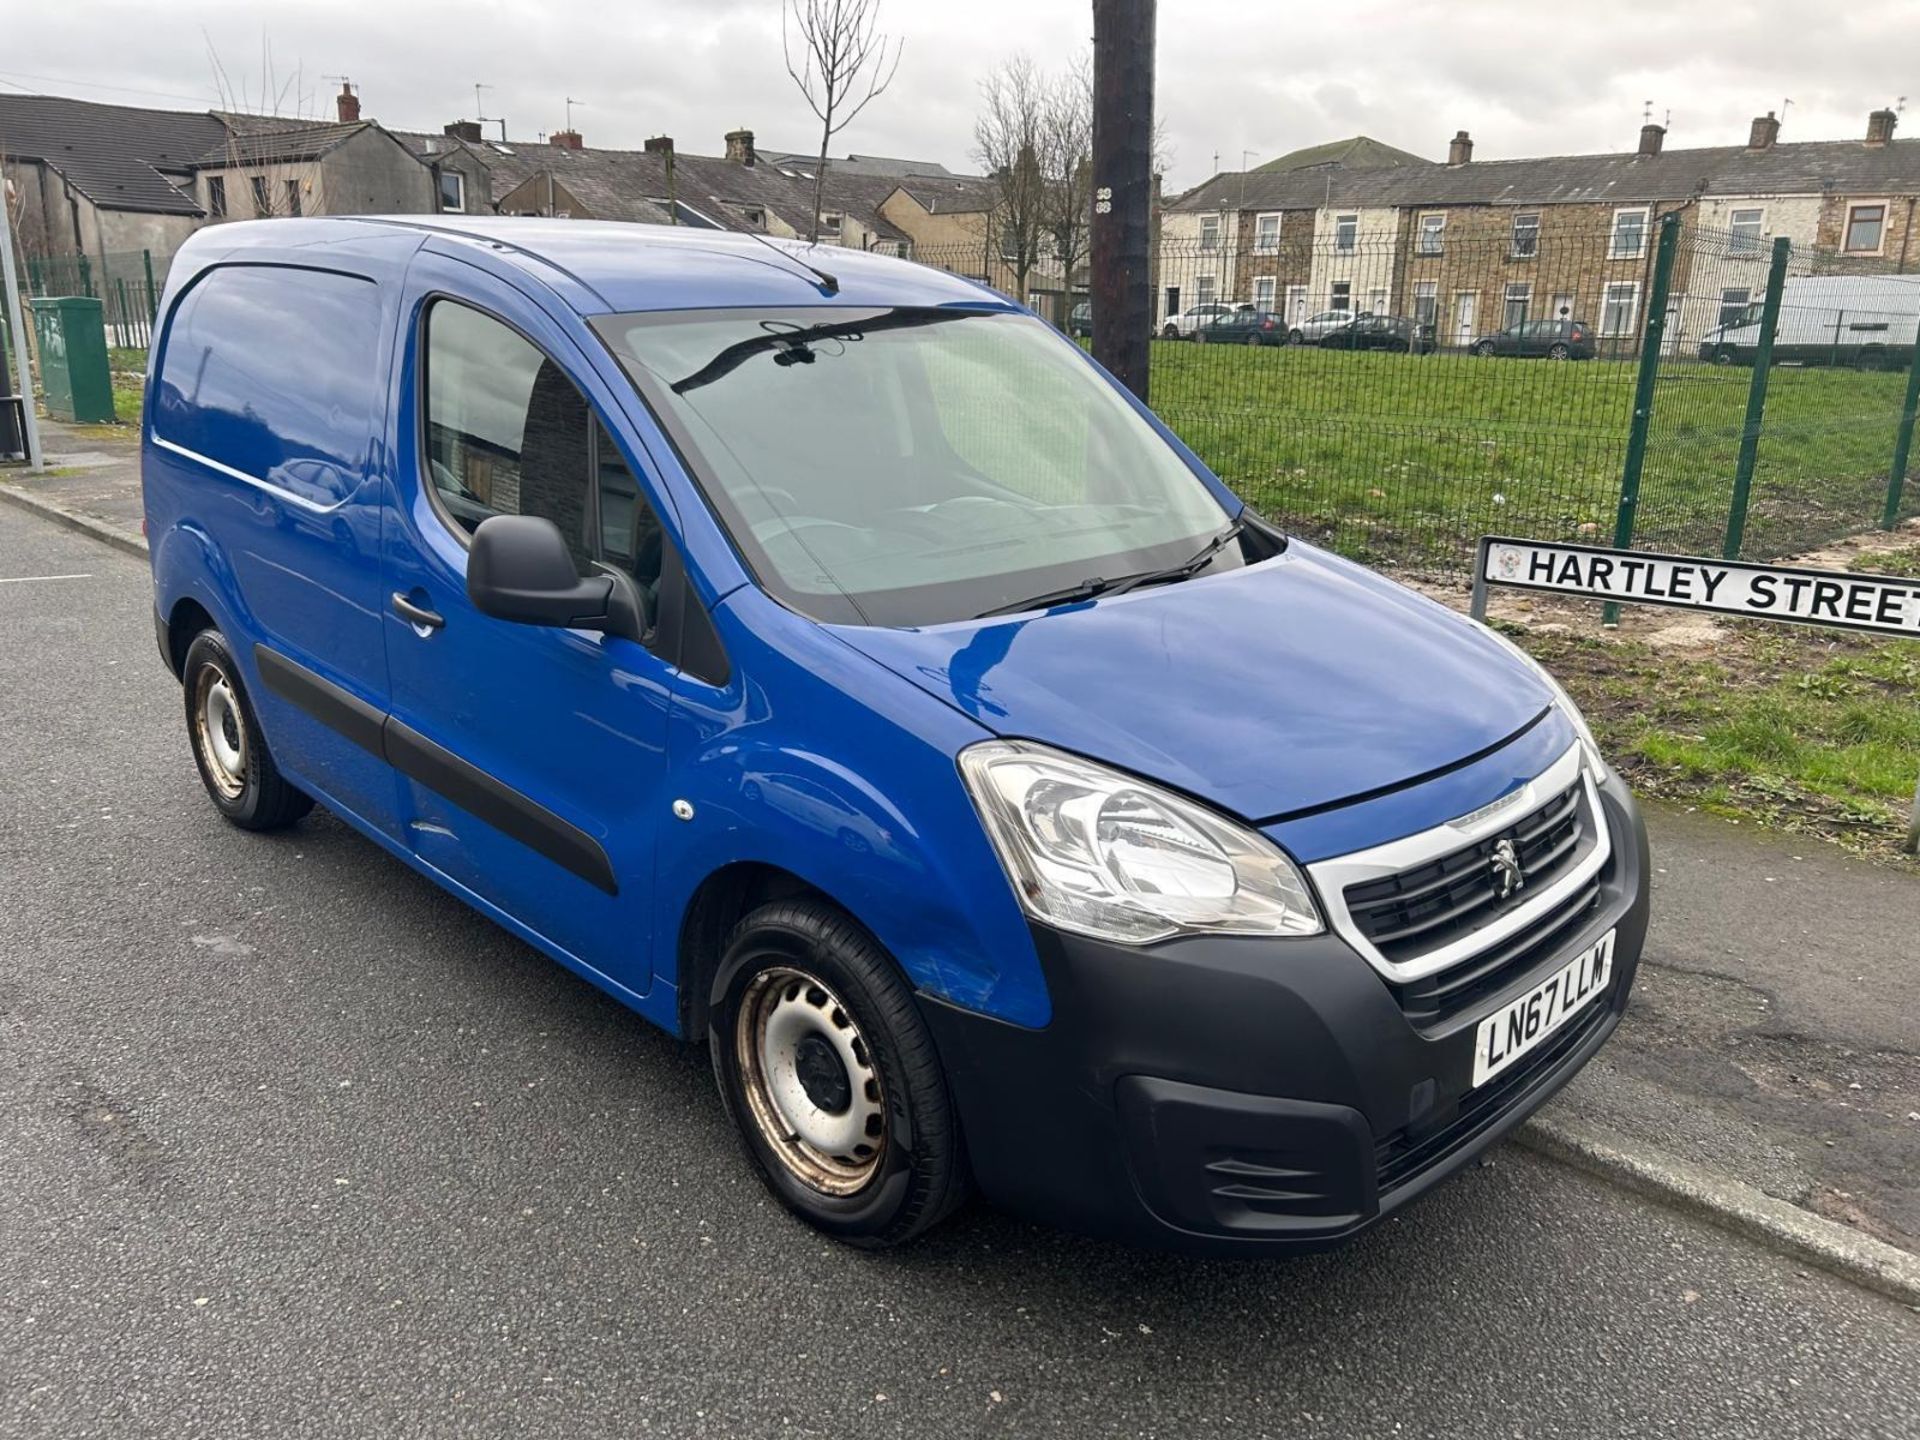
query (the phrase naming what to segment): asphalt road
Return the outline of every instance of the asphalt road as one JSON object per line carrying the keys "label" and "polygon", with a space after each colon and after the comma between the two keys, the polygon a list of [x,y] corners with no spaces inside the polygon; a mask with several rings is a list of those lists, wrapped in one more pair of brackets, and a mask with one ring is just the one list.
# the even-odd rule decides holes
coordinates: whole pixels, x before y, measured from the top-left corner
{"label": "asphalt road", "polygon": [[0,506],[0,1436],[359,1435],[960,1435],[1913,1436],[1920,1433],[1920,1316],[1510,1148],[1342,1253],[1291,1262],[1194,1263],[1049,1233],[975,1207],[906,1254],[874,1258],[831,1246],[784,1217],[748,1175],[720,1115],[704,1062],[441,893],[323,814],[274,839],[227,828],[203,798],[186,750],[178,695],[153,654],[145,569],[115,552]]}

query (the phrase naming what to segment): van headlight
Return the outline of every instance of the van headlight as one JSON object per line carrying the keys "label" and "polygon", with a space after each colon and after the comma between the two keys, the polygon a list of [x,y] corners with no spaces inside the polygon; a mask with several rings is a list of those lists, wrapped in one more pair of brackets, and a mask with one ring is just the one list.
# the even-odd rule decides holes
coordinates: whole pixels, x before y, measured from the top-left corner
{"label": "van headlight", "polygon": [[1324,929],[1304,876],[1267,838],[1176,795],[1121,772],[1029,742],[985,741],[959,755],[961,775],[1022,905],[1033,918],[1065,930],[1127,944],[1142,944],[1183,932],[1277,936],[1315,935]]}
{"label": "van headlight", "polygon": [[1596,780],[1605,780],[1609,773],[1609,769],[1592,730],[1577,705],[1557,679],[1536,660],[1508,637],[1483,622],[1475,620],[1471,622],[1506,649],[1542,680],[1552,693],[1558,707],[1569,721],[1582,745],[1588,765]]}

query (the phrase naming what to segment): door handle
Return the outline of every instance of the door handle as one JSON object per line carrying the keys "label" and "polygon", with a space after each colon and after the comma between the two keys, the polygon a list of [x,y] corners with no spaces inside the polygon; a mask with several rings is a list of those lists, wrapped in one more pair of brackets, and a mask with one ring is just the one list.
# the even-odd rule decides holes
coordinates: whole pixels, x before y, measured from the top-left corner
{"label": "door handle", "polygon": [[396,592],[391,596],[391,606],[395,613],[413,625],[428,630],[437,630],[445,625],[444,617],[437,612],[415,604],[402,593]]}

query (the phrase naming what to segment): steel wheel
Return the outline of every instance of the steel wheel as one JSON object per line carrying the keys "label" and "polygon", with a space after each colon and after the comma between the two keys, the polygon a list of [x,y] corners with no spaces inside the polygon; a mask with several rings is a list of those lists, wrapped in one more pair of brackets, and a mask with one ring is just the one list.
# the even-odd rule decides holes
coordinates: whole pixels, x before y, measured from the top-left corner
{"label": "steel wheel", "polygon": [[246,730],[241,718],[233,682],[221,666],[206,663],[197,674],[194,701],[194,740],[204,763],[205,773],[221,796],[237,801],[246,785],[248,761]]}
{"label": "steel wheel", "polygon": [[802,970],[781,966],[755,974],[739,1004],[734,1040],[744,1095],[753,1121],[768,1146],[791,1175],[815,1191],[832,1196],[850,1196],[867,1185],[878,1170],[886,1145],[884,1094],[873,1057],[845,1005],[822,981]]}

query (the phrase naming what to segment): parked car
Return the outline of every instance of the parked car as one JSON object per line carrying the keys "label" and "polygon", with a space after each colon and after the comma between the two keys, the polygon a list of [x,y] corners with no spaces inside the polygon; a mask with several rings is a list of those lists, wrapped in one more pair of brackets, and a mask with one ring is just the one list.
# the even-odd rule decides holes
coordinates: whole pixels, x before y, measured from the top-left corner
{"label": "parked car", "polygon": [[1433,325],[1419,324],[1407,317],[1369,314],[1357,317],[1348,325],[1327,333],[1317,342],[1321,347],[1357,350],[1384,350],[1418,354],[1432,354],[1437,348]]}
{"label": "parked car", "polygon": [[1169,317],[1162,327],[1162,336],[1169,339],[1190,338],[1198,327],[1223,315],[1231,314],[1236,307],[1222,302],[1210,302],[1195,305],[1176,315]]}
{"label": "parked car", "polygon": [[[1868,370],[1907,368],[1912,362],[1920,320],[1920,275],[1790,276],[1784,280],[1772,352],[1775,364],[1836,365]],[[1699,346],[1700,358],[1719,364],[1753,364],[1756,357],[1764,305],[1757,299],[1736,319],[1707,331]]]}
{"label": "parked car", "polygon": [[1075,304],[1071,309],[1069,316],[1068,333],[1076,339],[1091,338],[1091,303],[1083,301]]}
{"label": "parked car", "polygon": [[[716,231],[691,248],[645,226],[498,217],[246,221],[199,231],[174,257],[160,311],[140,435],[157,643],[182,692],[187,744],[214,809],[244,831],[290,826],[318,802],[381,848],[674,1035],[704,1043],[748,1159],[780,1202],[826,1233],[869,1248],[909,1240],[978,1190],[1031,1216],[1166,1246],[1245,1251],[1334,1243],[1393,1213],[1496,1142],[1586,1063],[1620,1021],[1647,928],[1647,844],[1632,798],[1561,687],[1506,640],[1435,602],[1268,526],[1065,336],[964,279],[884,256],[835,251],[831,280],[808,247]],[[305,893],[324,880],[263,858]]]}
{"label": "parked car", "polygon": [[1596,352],[1594,331],[1586,322],[1574,320],[1531,320],[1476,338],[1469,348],[1471,354],[1483,358],[1499,356],[1564,360],[1593,358]]}
{"label": "parked car", "polygon": [[1286,329],[1280,317],[1268,311],[1243,307],[1229,313],[1216,316],[1196,328],[1192,338],[1197,342],[1279,346],[1286,344]]}
{"label": "parked car", "polygon": [[1352,309],[1328,309],[1297,321],[1289,329],[1289,342],[1295,344],[1317,344],[1328,335],[1348,327],[1357,317]]}

